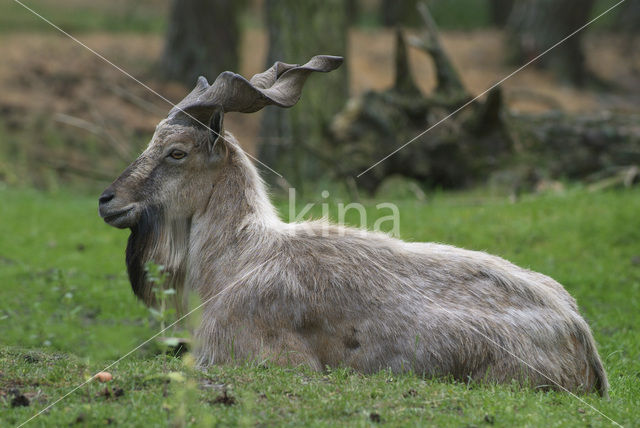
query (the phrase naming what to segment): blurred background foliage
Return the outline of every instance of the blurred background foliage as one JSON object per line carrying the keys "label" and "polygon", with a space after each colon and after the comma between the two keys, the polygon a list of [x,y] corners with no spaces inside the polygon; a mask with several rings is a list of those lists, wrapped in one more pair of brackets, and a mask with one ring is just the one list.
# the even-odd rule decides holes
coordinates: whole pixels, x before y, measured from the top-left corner
{"label": "blurred background foliage", "polygon": [[[265,176],[278,189],[331,182],[344,186],[354,198],[363,190],[373,194],[384,181],[400,174],[423,188],[465,187],[506,181],[509,192],[528,191],[564,179],[634,183],[638,155],[638,101],[640,97],[640,56],[636,47],[640,9],[637,2],[629,0],[504,84],[490,106],[483,98],[410,146],[403,156],[359,179],[354,177],[379,159],[430,126],[615,3],[610,0],[426,0],[432,25],[417,10],[418,1],[356,0],[307,1],[271,0],[157,0],[127,1],[29,0],[25,4],[176,103],[189,91],[200,73],[212,81],[222,70],[235,70],[248,77],[269,67],[276,60],[300,64],[316,53],[345,55],[345,65],[335,73],[312,77],[297,108],[286,110],[271,107],[256,115],[230,114],[226,124],[247,150],[283,175],[284,180],[266,171]],[[17,3],[10,1],[0,4],[0,113],[0,182],[52,190],[62,186],[96,191],[119,173],[147,143],[155,125],[171,106],[70,40]],[[465,93],[443,98],[438,90],[443,73],[433,53],[446,59]],[[566,170],[551,146],[563,153],[578,153],[583,167],[578,174]],[[417,89],[405,101],[393,87],[399,73]],[[396,29],[402,29],[402,42],[409,41],[407,59],[397,58]],[[493,114],[495,123],[480,130],[476,124]],[[433,44],[428,35],[432,29],[437,36]],[[422,37],[422,47],[410,38]],[[576,163],[569,154],[566,163]]]}

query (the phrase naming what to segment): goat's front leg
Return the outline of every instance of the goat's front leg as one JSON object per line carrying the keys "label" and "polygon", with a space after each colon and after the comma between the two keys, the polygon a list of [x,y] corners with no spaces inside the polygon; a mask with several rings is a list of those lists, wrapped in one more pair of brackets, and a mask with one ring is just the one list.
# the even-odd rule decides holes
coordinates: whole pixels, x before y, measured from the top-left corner
{"label": "goat's front leg", "polygon": [[319,359],[311,350],[308,342],[300,335],[287,329],[263,326],[260,322],[245,319],[239,320],[227,320],[223,322],[219,319],[205,318],[196,334],[196,354],[199,365],[203,367],[215,364],[274,364],[282,366],[307,366],[314,370],[321,370],[322,366]]}

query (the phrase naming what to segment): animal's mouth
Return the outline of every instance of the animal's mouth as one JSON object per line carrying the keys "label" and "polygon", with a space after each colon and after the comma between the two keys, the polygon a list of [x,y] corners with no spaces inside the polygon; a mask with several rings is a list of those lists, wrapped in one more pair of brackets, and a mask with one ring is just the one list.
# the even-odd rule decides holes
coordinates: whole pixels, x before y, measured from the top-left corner
{"label": "animal's mouth", "polygon": [[136,213],[135,206],[130,206],[123,209],[114,212],[100,213],[106,223],[112,226],[119,228],[125,228],[133,226],[135,222]]}

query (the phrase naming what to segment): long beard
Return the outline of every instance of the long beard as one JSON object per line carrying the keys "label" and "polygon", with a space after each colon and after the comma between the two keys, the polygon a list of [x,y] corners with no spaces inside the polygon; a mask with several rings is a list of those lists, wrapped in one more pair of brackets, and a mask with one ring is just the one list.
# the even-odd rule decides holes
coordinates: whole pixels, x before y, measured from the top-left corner
{"label": "long beard", "polygon": [[[190,220],[176,221],[166,221],[162,208],[156,207],[149,207],[144,210],[137,224],[131,230],[126,249],[126,263],[129,278],[134,294],[148,306],[155,306],[156,302],[153,286],[176,289],[176,306],[180,313],[180,301],[183,294],[183,287],[186,274],[186,258],[188,249],[190,226]],[[163,266],[167,277],[165,284],[153,284],[148,280],[146,266],[148,262]]]}

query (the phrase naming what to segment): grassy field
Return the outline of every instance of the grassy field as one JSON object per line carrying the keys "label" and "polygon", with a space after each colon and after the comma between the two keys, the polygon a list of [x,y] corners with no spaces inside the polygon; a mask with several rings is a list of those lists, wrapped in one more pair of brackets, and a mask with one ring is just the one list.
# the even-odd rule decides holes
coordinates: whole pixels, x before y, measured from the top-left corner
{"label": "grassy field", "polygon": [[[91,425],[113,424],[125,426],[227,426],[231,425],[272,426],[383,426],[608,426],[612,423],[575,398],[563,393],[530,391],[516,386],[472,385],[383,372],[369,377],[341,369],[316,374],[303,368],[242,364],[236,367],[215,367],[205,373],[192,370],[189,357],[181,359],[163,355],[158,345],[151,342],[110,369],[115,379],[107,385],[93,382],[70,395],[29,424],[33,426]],[[158,324],[130,292],[123,261],[127,232],[107,227],[97,216],[95,195],[89,196],[0,188],[0,427],[19,424],[158,331]],[[513,204],[479,194],[433,194],[425,202],[399,200],[402,238],[414,241],[439,241],[494,253],[558,279],[576,298],[593,330],[612,385],[609,402],[592,395],[582,399],[625,427],[640,425],[640,335],[640,190],[632,190],[593,194],[573,189],[563,196],[531,196]],[[369,205],[369,225],[377,215],[389,215]],[[279,203],[282,213],[288,212],[285,203]]]}
{"label": "grassy field", "polygon": [[[21,3],[54,23],[66,31],[75,33],[93,31],[118,32],[130,32],[143,33],[164,31],[166,26],[166,15],[168,11],[168,0],[145,0],[134,2],[127,2],[123,0],[94,0],[90,2],[79,0],[66,0],[62,1],[48,0],[21,0]],[[49,24],[35,16],[14,0],[10,0],[0,5],[0,33],[23,32],[48,32],[55,31]]]}

